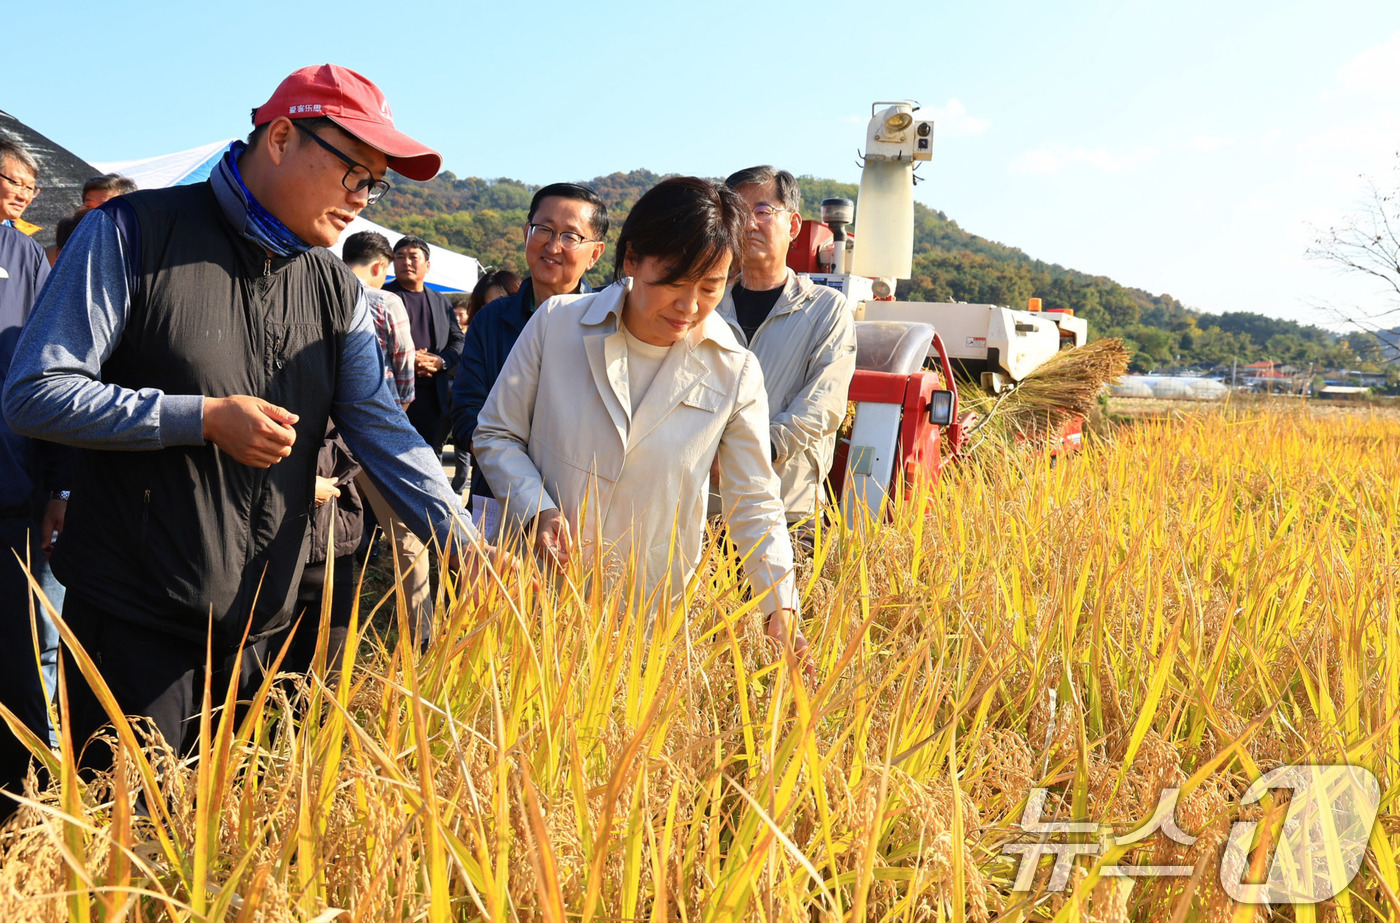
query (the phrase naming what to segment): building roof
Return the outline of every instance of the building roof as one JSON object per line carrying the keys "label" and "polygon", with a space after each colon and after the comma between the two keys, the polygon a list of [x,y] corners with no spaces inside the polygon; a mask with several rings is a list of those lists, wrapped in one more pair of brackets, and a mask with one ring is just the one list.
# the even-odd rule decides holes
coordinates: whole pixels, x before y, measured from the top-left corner
{"label": "building roof", "polygon": [[103,172],[31,128],[9,113],[0,110],[0,131],[27,148],[39,163],[38,185],[41,191],[25,211],[23,219],[41,227],[31,236],[45,247],[55,242],[55,229],[59,220],[73,213],[81,204],[82,187],[87,181]]}

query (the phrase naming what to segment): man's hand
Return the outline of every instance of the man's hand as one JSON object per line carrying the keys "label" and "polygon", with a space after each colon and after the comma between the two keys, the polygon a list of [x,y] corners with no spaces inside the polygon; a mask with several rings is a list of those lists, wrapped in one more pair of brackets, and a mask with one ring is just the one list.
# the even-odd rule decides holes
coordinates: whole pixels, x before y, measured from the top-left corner
{"label": "man's hand", "polygon": [[767,622],[766,634],[778,643],[780,648],[790,643],[798,665],[809,684],[815,686],[818,680],[817,669],[795,611],[790,609],[780,608],[772,613]]}
{"label": "man's hand", "polygon": [[543,510],[535,519],[535,552],[546,561],[551,561],[560,568],[567,566],[570,560],[573,546],[571,531],[568,521],[558,509]]}
{"label": "man's hand", "polygon": [[430,377],[445,368],[445,360],[425,348],[418,348],[415,354],[415,367],[417,377]]}
{"label": "man's hand", "polygon": [[66,514],[67,501],[59,499],[50,499],[47,503],[41,522],[40,530],[42,538],[41,547],[47,561],[53,549],[55,536],[62,533]]}
{"label": "man's hand", "polygon": [[238,462],[252,467],[267,468],[289,455],[296,436],[293,426],[299,418],[296,414],[256,397],[245,395],[236,395],[226,398],[204,398],[203,421],[204,437]]}
{"label": "man's hand", "polygon": [[337,479],[329,479],[317,474],[315,488],[315,506],[319,507],[332,498],[341,496],[337,484]]}

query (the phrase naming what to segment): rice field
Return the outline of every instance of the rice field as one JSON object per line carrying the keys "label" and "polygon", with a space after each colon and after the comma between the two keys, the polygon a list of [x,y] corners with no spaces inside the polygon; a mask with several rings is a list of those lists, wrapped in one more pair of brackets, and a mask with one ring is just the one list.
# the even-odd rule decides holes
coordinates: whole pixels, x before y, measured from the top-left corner
{"label": "rice field", "polygon": [[[661,615],[651,629],[578,571],[560,592],[512,580],[475,599],[442,590],[443,636],[424,654],[382,641],[376,627],[405,616],[395,596],[361,610],[359,655],[336,687],[272,685],[237,714],[211,689],[197,764],[181,764],[118,723],[119,772],[85,784],[75,776],[72,740],[50,759],[55,779],[0,835],[0,920],[601,921],[1379,920],[1400,918],[1400,622],[1397,618],[1400,415],[1257,405],[1217,408],[1122,426],[1068,462],[986,445],[926,497],[907,497],[888,524],[833,524],[798,577],[819,681],[804,685],[793,661],[769,645],[730,560],[711,554],[687,611]],[[1250,818],[1277,830],[1281,799],[1241,807],[1241,795],[1263,772],[1293,763],[1354,764],[1375,773],[1382,797],[1362,866],[1347,890],[1318,904],[1264,906],[1232,902],[1218,870],[1233,823]],[[1017,848],[1043,841],[1021,827],[1035,789],[1044,790],[1043,817],[1092,827],[1053,841],[1078,844],[1069,875],[1057,884],[1049,854],[1019,890]],[[1179,789],[1172,826],[1191,846],[1159,833],[1130,847],[1105,845],[1151,818],[1164,789]],[[1189,870],[1172,877],[1114,877],[1106,868],[1150,863]],[[1270,861],[1265,847],[1252,853],[1255,874]]]}

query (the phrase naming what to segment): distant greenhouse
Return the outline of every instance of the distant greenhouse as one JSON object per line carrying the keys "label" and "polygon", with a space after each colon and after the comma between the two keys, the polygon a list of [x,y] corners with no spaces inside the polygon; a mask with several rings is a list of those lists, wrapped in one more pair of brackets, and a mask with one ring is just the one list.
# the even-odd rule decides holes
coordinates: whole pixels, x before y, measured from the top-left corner
{"label": "distant greenhouse", "polygon": [[1154,396],[1152,389],[1144,380],[1144,376],[1123,375],[1112,385],[1111,390],[1112,395],[1117,397],[1150,398]]}
{"label": "distant greenhouse", "polygon": [[1163,399],[1172,400],[1223,400],[1230,391],[1220,380],[1191,377],[1158,376],[1146,375],[1123,375],[1113,384],[1111,390],[1113,396]]}

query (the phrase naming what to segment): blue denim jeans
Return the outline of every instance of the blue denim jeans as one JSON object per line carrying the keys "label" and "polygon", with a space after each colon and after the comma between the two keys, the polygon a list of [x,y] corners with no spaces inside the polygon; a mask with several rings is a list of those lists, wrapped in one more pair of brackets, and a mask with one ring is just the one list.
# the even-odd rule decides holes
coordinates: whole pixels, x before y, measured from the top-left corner
{"label": "blue denim jeans", "polygon": [[[39,643],[41,672],[45,689],[52,701],[56,694],[58,656],[60,643],[60,636],[48,613],[36,600],[38,612],[37,626]],[[42,592],[55,611],[62,612],[66,590],[53,574],[47,560],[42,560],[41,549],[32,560],[40,561],[36,576]],[[58,747],[57,730],[50,723],[49,734],[51,746]]]}

